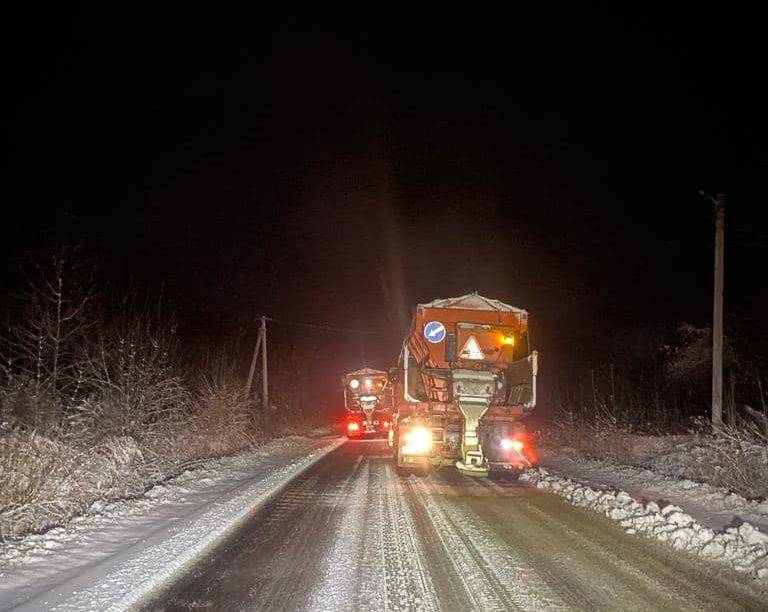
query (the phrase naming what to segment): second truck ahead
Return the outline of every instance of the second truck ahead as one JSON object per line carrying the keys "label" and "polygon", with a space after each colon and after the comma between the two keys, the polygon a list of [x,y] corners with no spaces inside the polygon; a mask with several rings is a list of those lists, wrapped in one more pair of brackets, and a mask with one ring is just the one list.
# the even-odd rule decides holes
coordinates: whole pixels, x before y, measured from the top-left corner
{"label": "second truck ahead", "polygon": [[519,420],[533,409],[536,403],[537,352],[529,347],[528,314],[525,310],[473,293],[455,298],[441,299],[418,305],[409,333],[403,344],[397,367],[390,371],[395,397],[395,412],[389,440],[397,467],[406,470],[420,470],[453,464],[463,473],[483,477],[493,469],[517,472],[536,460]]}
{"label": "second truck ahead", "polygon": [[387,372],[369,368],[363,368],[346,374],[343,379],[345,407],[347,411],[346,430],[348,437],[358,437],[366,435],[387,435],[392,421],[392,390],[389,384]]}

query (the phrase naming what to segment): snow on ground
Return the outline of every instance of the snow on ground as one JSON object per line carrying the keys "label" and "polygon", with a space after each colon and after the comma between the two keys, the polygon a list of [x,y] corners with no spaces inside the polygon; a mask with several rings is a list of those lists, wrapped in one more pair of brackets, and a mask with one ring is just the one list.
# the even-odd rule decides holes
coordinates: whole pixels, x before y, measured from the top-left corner
{"label": "snow on ground", "polygon": [[294,436],[273,441],[252,452],[205,462],[167,482],[152,488],[141,498],[93,506],[88,514],[77,518],[66,528],[58,528],[14,542],[0,543],[0,610],[83,610],[124,609],[161,585],[235,528],[265,501],[297,474],[341,444],[344,439],[334,437],[308,438]]}
{"label": "snow on ground", "polygon": [[661,475],[649,469],[618,464],[610,461],[588,459],[578,455],[549,453],[542,460],[542,468],[528,470],[520,477],[539,488],[559,495],[575,505],[599,511],[619,523],[630,533],[640,533],[668,543],[678,549],[694,553],[703,558],[725,562],[737,570],[768,579],[768,502],[749,500],[725,490],[708,485]]}
{"label": "snow on ground", "polygon": [[624,465],[612,461],[587,459],[573,454],[546,454],[542,464],[559,472],[582,480],[621,488],[637,499],[664,499],[681,506],[699,522],[711,528],[721,530],[733,525],[734,521],[747,521],[768,534],[768,500],[749,500],[725,489],[686,479],[679,479],[648,468]]}

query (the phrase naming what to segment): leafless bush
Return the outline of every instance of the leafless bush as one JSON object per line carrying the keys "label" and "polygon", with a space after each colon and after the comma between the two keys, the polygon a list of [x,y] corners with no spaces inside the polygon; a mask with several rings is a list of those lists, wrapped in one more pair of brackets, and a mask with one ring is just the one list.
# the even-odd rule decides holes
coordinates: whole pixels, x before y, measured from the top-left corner
{"label": "leafless bush", "polygon": [[632,441],[635,436],[631,430],[620,427],[612,417],[603,417],[580,423],[570,422],[566,420],[556,420],[546,429],[545,444],[562,449],[572,450],[590,458],[605,459],[627,462],[632,458]]}
{"label": "leafless bush", "polygon": [[699,481],[726,488],[748,498],[761,497],[768,497],[768,439],[758,427],[750,425],[727,426],[716,432],[711,432],[708,424],[701,421],[696,431],[682,438],[673,446],[663,449],[647,461],[655,470],[674,476]]}
{"label": "leafless bush", "polygon": [[90,400],[80,404],[70,420],[91,430],[98,422],[120,435],[132,435],[184,419],[189,412],[191,397],[181,374],[178,345],[173,327],[154,320],[144,314],[126,313],[83,342],[78,364],[82,385]]}
{"label": "leafless bush", "polygon": [[[72,268],[72,253],[61,251],[45,266],[38,266],[16,315],[0,336],[0,540],[66,523],[72,516],[86,511],[95,502],[140,494],[149,486],[176,473],[192,461],[243,451],[264,437],[296,431],[296,422],[309,424],[295,393],[306,393],[300,385],[282,385],[280,380],[293,377],[293,371],[275,367],[275,401],[268,407],[244,395],[244,378],[237,365],[244,361],[227,357],[226,351],[199,361],[196,368],[183,361],[175,326],[155,307],[137,307],[137,299],[124,299],[113,305],[95,297]],[[303,364],[292,358],[292,368],[299,371]],[[279,392],[292,389],[293,395]]]}
{"label": "leafless bush", "polygon": [[52,386],[41,387],[23,370],[13,372],[0,387],[0,538],[12,537],[66,523],[72,516],[85,511],[96,501],[140,494],[146,487],[173,474],[190,461],[233,453],[251,446],[260,436],[259,420],[260,408],[244,399],[242,382],[234,367],[211,363],[192,375],[192,385],[181,366],[174,329],[142,313],[124,313],[115,319],[96,319],[72,355],[80,379],[78,395],[65,402]]}
{"label": "leafless bush", "polygon": [[547,428],[544,438],[545,445],[558,452],[573,452],[590,458],[646,467],[665,475],[697,481],[728,489],[748,498],[768,498],[768,439],[759,427],[753,425],[727,426],[715,433],[705,420],[696,421],[689,433],[663,436],[639,433],[610,422],[595,420],[588,423],[568,423],[567,419],[563,419]]}
{"label": "leafless bush", "polygon": [[39,387],[35,381],[22,373],[8,378],[0,388],[0,435],[16,428],[30,428],[40,432],[45,432],[58,429],[60,423],[61,405],[56,398]]}
{"label": "leafless bush", "polygon": [[80,266],[78,248],[58,248],[41,263],[33,265],[27,279],[27,289],[20,299],[23,307],[19,321],[8,330],[2,344],[6,381],[18,375],[25,379],[26,383],[33,386],[35,395],[45,395],[59,403],[78,393],[77,361],[74,356],[83,335],[87,332],[90,322],[87,312],[94,295],[92,290],[93,282],[89,273]]}
{"label": "leafless bush", "polygon": [[673,378],[678,380],[707,374],[711,365],[712,354],[711,349],[711,328],[707,326],[699,327],[686,323],[681,323],[678,328],[680,340],[675,346],[668,348],[667,353],[668,357],[665,365],[667,373]]}
{"label": "leafless bush", "polygon": [[259,417],[263,412],[263,408],[245,397],[244,389],[241,378],[237,376],[237,366],[223,355],[209,365],[209,369],[199,375],[200,382],[191,425],[190,434],[196,441],[196,454],[203,456],[221,455],[241,450],[253,444],[263,433]]}
{"label": "leafless bush", "polygon": [[143,463],[141,450],[132,438],[107,437],[94,445],[84,445],[70,439],[42,436],[33,431],[17,431],[0,437],[0,538],[12,537],[62,524],[75,515],[84,511],[96,500],[133,495],[143,490]]}

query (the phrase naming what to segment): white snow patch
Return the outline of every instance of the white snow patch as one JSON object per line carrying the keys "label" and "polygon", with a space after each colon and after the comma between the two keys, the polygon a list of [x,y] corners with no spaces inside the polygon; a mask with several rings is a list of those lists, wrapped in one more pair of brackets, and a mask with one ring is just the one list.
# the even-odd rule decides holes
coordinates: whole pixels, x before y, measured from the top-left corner
{"label": "white snow patch", "polygon": [[569,478],[544,468],[527,469],[521,476],[521,480],[532,483],[539,489],[552,492],[564,498],[574,505],[595,510],[616,521],[629,533],[638,533],[668,543],[678,550],[683,550],[707,559],[723,562],[740,571],[762,578],[768,578],[768,536],[753,525],[746,522],[737,527],[729,527],[724,530],[715,530],[703,525],[679,506],[668,503],[661,505],[657,502],[636,499],[624,490],[602,487]]}
{"label": "white snow patch", "polygon": [[585,483],[594,483],[598,488],[613,487],[625,491],[635,499],[652,500],[664,499],[668,503],[681,507],[699,523],[721,531],[734,524],[734,520],[747,522],[768,534],[768,500],[749,500],[726,489],[686,479],[680,479],[647,467],[622,464],[614,461],[590,459],[577,454],[544,452],[542,464],[560,474],[566,475]]}
{"label": "white snow patch", "polygon": [[0,609],[39,610],[124,610],[169,581],[172,577],[232,531],[256,509],[298,474],[344,442],[343,438],[306,438],[293,436],[270,442],[253,452],[205,462],[170,481],[154,487],[141,498],[105,504],[95,503],[88,514],[74,519],[67,528],[58,528],[17,541],[0,544]]}

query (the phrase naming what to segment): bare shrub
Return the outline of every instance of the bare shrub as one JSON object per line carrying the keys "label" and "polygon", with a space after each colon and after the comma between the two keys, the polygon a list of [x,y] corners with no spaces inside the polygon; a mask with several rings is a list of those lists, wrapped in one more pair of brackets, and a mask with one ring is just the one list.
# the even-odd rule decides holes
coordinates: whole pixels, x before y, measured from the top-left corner
{"label": "bare shrub", "polygon": [[6,350],[3,356],[7,376],[21,375],[33,385],[37,394],[45,393],[59,403],[67,396],[76,395],[78,390],[77,363],[74,355],[91,322],[88,316],[88,311],[93,295],[93,280],[89,270],[80,264],[81,258],[77,248],[59,247],[42,261],[32,266],[27,279],[27,290],[21,298],[22,309],[20,319],[10,328],[4,343]]}
{"label": "bare shrub", "polygon": [[56,398],[39,387],[34,380],[22,373],[8,379],[0,389],[0,433],[11,430],[18,427],[31,428],[37,431],[45,432],[57,429],[60,425],[61,405]]}
{"label": "bare shrub", "polygon": [[666,372],[675,379],[681,379],[700,376],[705,376],[709,373],[711,366],[711,328],[707,326],[699,327],[686,323],[681,323],[678,327],[679,341],[674,347],[670,347],[668,351],[668,358],[666,364]]}
{"label": "bare shrub", "polygon": [[223,455],[241,450],[253,445],[263,434],[260,416],[263,412],[263,407],[246,398],[242,380],[238,373],[237,363],[223,354],[218,354],[206,363],[205,370],[198,375],[198,389],[189,433],[195,443],[195,454],[200,457]]}
{"label": "bare shrub", "polygon": [[555,422],[546,429],[545,444],[563,449],[573,450],[585,456],[600,459],[608,459],[627,462],[632,456],[633,440],[635,436],[632,431],[618,426],[616,420],[609,417],[602,417],[578,424],[566,421]]}
{"label": "bare shrub", "polygon": [[15,431],[0,438],[0,489],[2,497],[0,501],[0,534],[3,538],[20,534],[31,529],[47,527],[61,516],[61,510],[57,504],[49,483],[62,481],[67,469],[62,468],[68,462],[70,454],[66,446],[32,432],[23,432]]}
{"label": "bare shrub", "polygon": [[95,336],[84,341],[79,361],[83,385],[90,397],[97,397],[99,402],[87,404],[96,409],[98,414],[90,415],[122,435],[153,427],[168,419],[174,419],[189,408],[190,394],[184,385],[180,370],[178,343],[173,327],[154,320],[143,314],[129,313],[124,314],[99,331]]}
{"label": "bare shrub", "polygon": [[279,364],[273,383],[277,405],[266,406],[244,396],[244,378],[237,366],[243,361],[228,357],[225,352],[200,360],[197,369],[184,364],[175,328],[158,307],[137,307],[135,297],[111,304],[94,298],[72,271],[72,258],[59,253],[45,266],[38,267],[21,307],[0,337],[0,540],[60,525],[91,508],[94,502],[141,494],[148,486],[174,475],[194,461],[242,451],[267,436],[296,432],[296,422],[309,426],[300,402],[290,403],[305,386],[284,385],[280,382],[304,365],[293,355],[290,370],[281,376]]}
{"label": "bare shrub", "polygon": [[707,483],[728,489],[748,498],[768,497],[768,439],[757,427],[747,426],[727,426],[716,432],[711,432],[707,423],[701,422],[697,431],[680,439],[677,444],[664,450],[649,460],[648,464],[658,471],[673,476]]}
{"label": "bare shrub", "polygon": [[[48,338],[40,350],[40,362],[46,365],[38,370],[25,345],[15,341],[6,344],[5,374],[0,392],[0,537],[10,537],[64,523],[76,514],[86,511],[94,501],[140,494],[148,484],[166,477],[191,457],[182,433],[190,429],[192,396],[184,383],[173,326],[140,312],[126,310],[116,317],[108,317],[100,310],[78,310],[83,333],[68,335],[66,350],[59,350],[58,366],[49,354],[57,346]],[[25,338],[25,330],[39,328],[23,317],[19,330],[12,330],[12,338]],[[33,320],[49,320],[46,315]]]}
{"label": "bare shrub", "polygon": [[724,488],[749,498],[768,498],[768,439],[756,425],[728,426],[717,432],[712,432],[708,422],[698,420],[688,434],[662,436],[639,433],[610,422],[595,420],[588,423],[574,424],[564,419],[546,428],[544,439],[544,446],[559,452],[574,452],[585,457],[650,468],[655,472],[678,478],[688,479]]}
{"label": "bare shrub", "polygon": [[33,431],[16,431],[0,438],[0,538],[19,536],[29,531],[38,531],[64,523],[73,516],[83,512],[96,500],[134,495],[142,491],[144,481],[142,452],[135,440],[126,437],[122,438],[107,437],[95,445],[84,445],[59,437],[42,436]]}

